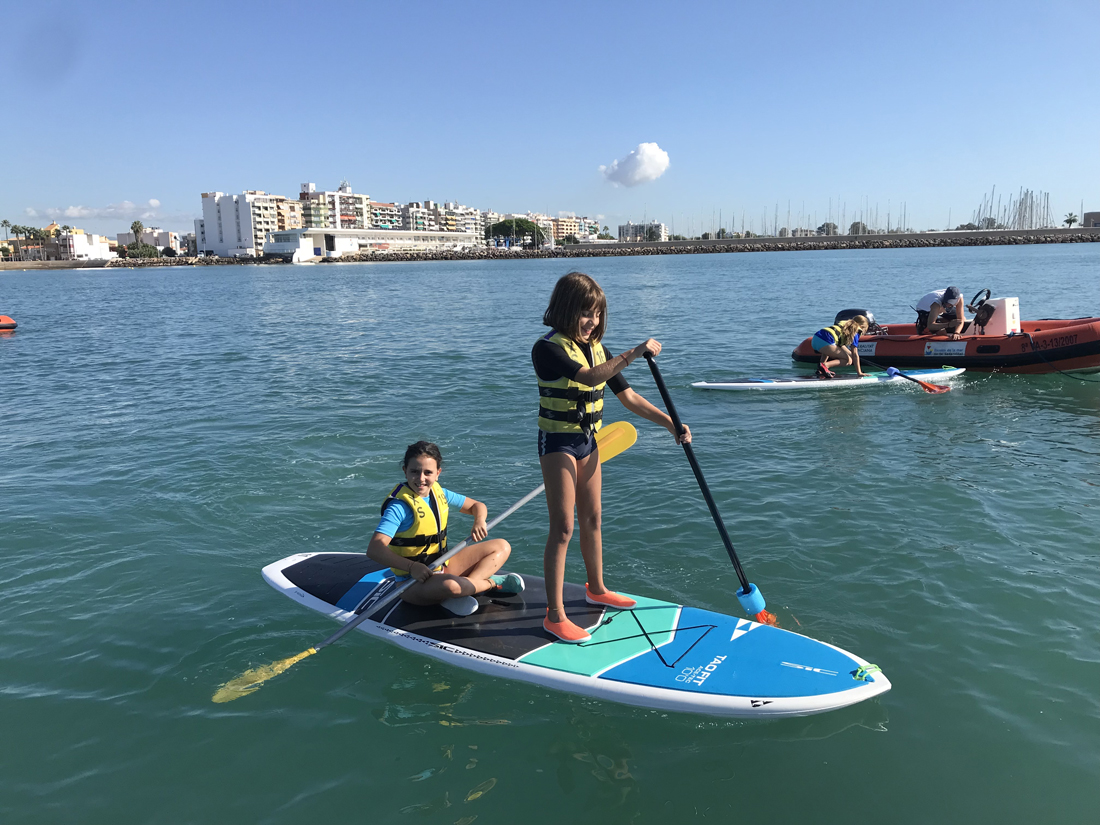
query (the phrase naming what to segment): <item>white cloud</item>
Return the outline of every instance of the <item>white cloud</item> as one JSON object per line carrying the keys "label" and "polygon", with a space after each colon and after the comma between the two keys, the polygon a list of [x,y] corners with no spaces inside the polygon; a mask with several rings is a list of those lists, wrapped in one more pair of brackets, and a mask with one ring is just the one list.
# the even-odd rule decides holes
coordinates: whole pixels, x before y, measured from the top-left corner
{"label": "white cloud", "polygon": [[670,163],[669,155],[655,143],[642,143],[624,158],[614,161],[608,166],[600,166],[599,168],[605,179],[614,185],[631,187],[657,179],[666,171]]}
{"label": "white cloud", "polygon": [[32,217],[44,216],[55,220],[59,218],[90,220],[104,219],[109,220],[132,220],[138,218],[147,219],[160,217],[156,210],[160,207],[160,200],[150,199],[147,203],[139,206],[128,200],[100,207],[89,207],[82,205],[71,205],[63,208],[51,207],[36,210],[28,207],[25,211]]}

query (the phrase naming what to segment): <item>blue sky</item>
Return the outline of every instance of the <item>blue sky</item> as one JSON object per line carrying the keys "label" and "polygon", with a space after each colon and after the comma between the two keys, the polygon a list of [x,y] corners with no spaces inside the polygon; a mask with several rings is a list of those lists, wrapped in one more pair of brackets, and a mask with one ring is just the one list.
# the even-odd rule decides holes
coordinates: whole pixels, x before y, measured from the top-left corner
{"label": "blue sky", "polygon": [[[343,179],[378,201],[453,200],[484,209],[601,215],[607,224],[655,218],[698,234],[718,219],[759,229],[765,215],[807,225],[856,216],[860,203],[878,208],[880,225],[905,202],[911,228],[926,229],[967,221],[986,192],[1016,193],[1021,187],[1049,192],[1054,216],[1100,209],[1100,87],[1096,82],[1100,22],[1094,4],[1038,2],[810,3],[625,3],[287,2],[79,3],[46,0],[6,12],[0,58],[7,103],[1,135],[0,219],[43,226],[51,219],[114,235],[134,220],[186,232],[199,212],[201,191],[258,189],[294,197],[305,180],[331,190]],[[658,179],[630,187],[611,185],[599,170],[649,141],[668,153],[671,164]]]}

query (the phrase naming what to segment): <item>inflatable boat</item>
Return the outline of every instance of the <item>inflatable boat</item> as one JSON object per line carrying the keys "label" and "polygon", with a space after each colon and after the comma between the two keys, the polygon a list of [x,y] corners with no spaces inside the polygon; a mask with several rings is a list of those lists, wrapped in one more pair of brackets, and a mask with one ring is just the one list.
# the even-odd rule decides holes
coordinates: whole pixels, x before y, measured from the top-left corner
{"label": "inflatable boat", "polygon": [[0,332],[13,330],[17,327],[17,323],[11,318],[5,315],[0,315]]}
{"label": "inflatable boat", "polygon": [[[917,334],[916,323],[877,325],[871,312],[859,308],[839,311],[834,324],[863,313],[871,322],[871,328],[860,340],[859,355],[884,367],[913,368],[962,367],[968,370],[1017,373],[1100,372],[1100,317],[1020,321],[1019,298],[991,298],[987,288],[978,293],[967,308],[977,319],[968,321],[958,341],[945,334]],[[791,357],[797,362],[817,364],[820,359],[808,337],[795,348]]]}

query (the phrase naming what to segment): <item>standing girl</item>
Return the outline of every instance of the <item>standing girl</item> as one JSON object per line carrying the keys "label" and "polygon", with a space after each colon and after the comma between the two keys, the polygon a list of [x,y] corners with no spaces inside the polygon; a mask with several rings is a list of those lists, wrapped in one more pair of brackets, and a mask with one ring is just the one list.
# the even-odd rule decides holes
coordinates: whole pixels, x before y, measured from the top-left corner
{"label": "standing girl", "polygon": [[839,324],[818,330],[811,339],[812,348],[820,355],[821,360],[814,376],[819,378],[828,379],[836,377],[829,367],[854,365],[858,375],[862,376],[858,350],[860,335],[868,330],[870,321],[863,315],[857,315]]}
{"label": "standing girl", "polygon": [[[607,326],[607,303],[605,293],[590,276],[575,271],[562,277],[555,286],[542,322],[552,330],[538,340],[531,351],[540,393],[538,448],[546,491],[550,528],[543,558],[548,609],[543,628],[564,642],[579,643],[591,638],[586,631],[569,620],[564,611],[563,592],[566,553],[574,525],[574,508],[579,521],[581,550],[587,572],[586,599],[589,603],[620,609],[631,609],[636,601],[608,590],[603,580],[601,522],[601,472],[595,435],[602,423],[604,387],[608,386],[628,410],[669,430],[681,442],[670,417],[636,393],[619,373],[629,364],[647,351],[657,356],[662,345],[652,338],[613,358],[601,342]],[[684,442],[690,442],[690,432],[685,425]]]}

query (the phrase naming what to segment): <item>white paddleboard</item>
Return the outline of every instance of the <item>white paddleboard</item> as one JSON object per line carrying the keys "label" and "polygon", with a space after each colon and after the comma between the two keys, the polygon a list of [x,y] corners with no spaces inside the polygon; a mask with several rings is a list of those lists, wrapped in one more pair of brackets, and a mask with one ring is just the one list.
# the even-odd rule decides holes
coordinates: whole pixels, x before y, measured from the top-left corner
{"label": "white paddleboard", "polygon": [[[694,382],[691,386],[695,388],[709,390],[823,390],[847,387],[863,387],[891,383],[911,383],[899,375],[893,377],[885,372],[875,372],[860,376],[853,374],[838,374],[834,379],[822,379],[812,375],[783,378],[766,378],[750,379],[738,382]],[[945,367],[934,369],[913,369],[903,371],[910,377],[929,383],[946,383],[965,372],[964,368]]]}

